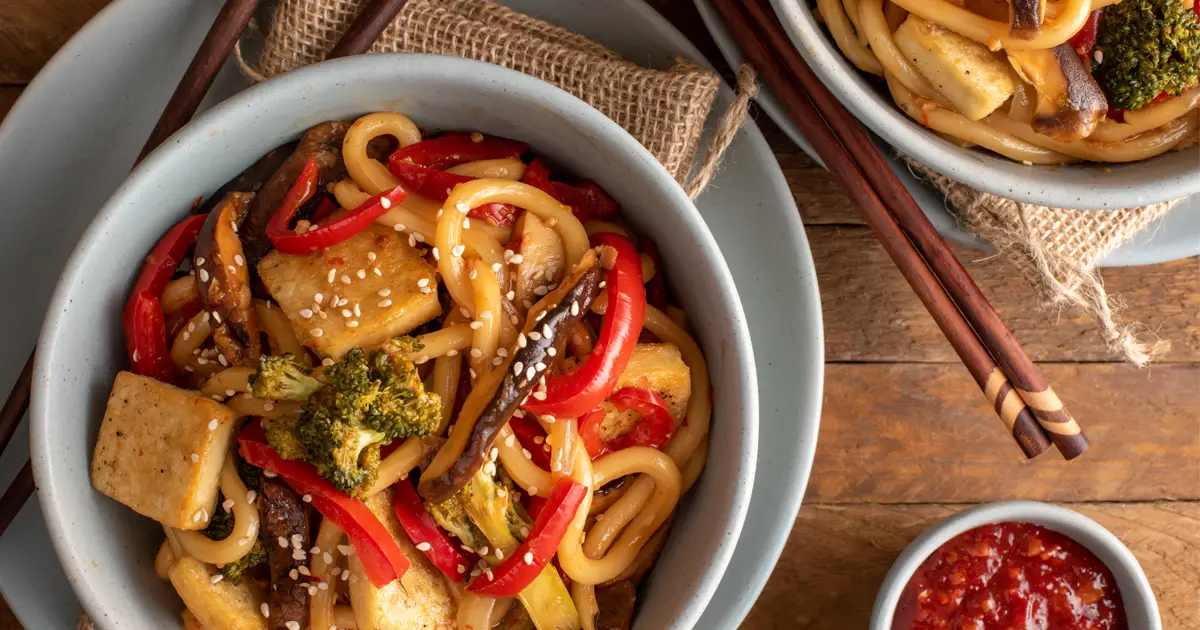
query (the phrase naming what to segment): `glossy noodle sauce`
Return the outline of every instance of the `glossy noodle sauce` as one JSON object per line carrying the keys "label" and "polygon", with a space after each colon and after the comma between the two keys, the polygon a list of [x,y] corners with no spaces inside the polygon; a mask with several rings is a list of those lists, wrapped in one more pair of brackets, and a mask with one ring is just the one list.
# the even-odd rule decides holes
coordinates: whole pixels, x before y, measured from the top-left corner
{"label": "glossy noodle sauce", "polygon": [[1084,546],[1061,534],[1027,523],[1008,522],[983,526],[961,534],[944,544],[920,566],[903,591],[893,622],[892,630],[1123,630],[1128,627],[1119,591],[1111,571]]}

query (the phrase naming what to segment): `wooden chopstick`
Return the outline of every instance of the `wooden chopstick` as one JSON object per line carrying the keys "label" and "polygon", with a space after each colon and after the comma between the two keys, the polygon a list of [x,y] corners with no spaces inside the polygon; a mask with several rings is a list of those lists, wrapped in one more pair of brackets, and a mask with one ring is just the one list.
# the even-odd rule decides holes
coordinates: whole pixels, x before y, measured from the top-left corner
{"label": "wooden chopstick", "polygon": [[941,283],[953,297],[959,309],[1064,457],[1069,460],[1081,455],[1088,447],[1088,441],[1044,376],[1028,355],[890,167],[864,127],[833,95],[815,75],[784,33],[773,12],[768,11],[761,0],[746,0],[744,4],[767,37],[771,47],[776,50],[807,91],[812,102],[841,142],[858,163],[861,170]]}
{"label": "wooden chopstick", "polygon": [[[192,118],[254,12],[260,0],[227,0],[218,15],[150,135],[137,160],[139,162]],[[364,10],[339,41],[330,56],[348,56],[365,53],[408,0],[377,0]],[[32,352],[0,412],[0,454],[7,447],[29,405],[34,357]],[[31,462],[27,462],[0,499],[0,536],[4,533],[35,488]]]}
{"label": "wooden chopstick", "polygon": [[[916,248],[864,174],[860,166],[827,123],[825,115],[807,94],[795,87],[797,76],[780,61],[789,51],[803,64],[789,42],[783,50],[763,42],[762,28],[769,15],[755,0],[748,0],[746,13],[730,0],[715,0],[714,5],[749,59],[759,67],[769,88],[786,107],[791,117],[812,144],[818,154],[860,208],[866,221],[948,339],[1027,457],[1034,457],[1048,447],[1050,441],[1029,408],[1013,389],[1005,372],[1000,369],[987,348],[960,311],[951,287],[946,287]],[[942,241],[941,252],[952,258],[949,248]]]}

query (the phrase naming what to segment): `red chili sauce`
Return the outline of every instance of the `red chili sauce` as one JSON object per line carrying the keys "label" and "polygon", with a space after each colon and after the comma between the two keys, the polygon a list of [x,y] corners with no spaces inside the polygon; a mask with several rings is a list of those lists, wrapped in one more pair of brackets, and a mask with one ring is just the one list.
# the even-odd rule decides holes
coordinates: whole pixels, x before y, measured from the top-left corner
{"label": "red chili sauce", "polygon": [[983,526],[961,534],[944,544],[921,565],[903,591],[893,622],[892,630],[1127,630],[1127,622],[1115,580],[1109,569],[1084,546],[1061,534],[1031,524],[1011,522]]}

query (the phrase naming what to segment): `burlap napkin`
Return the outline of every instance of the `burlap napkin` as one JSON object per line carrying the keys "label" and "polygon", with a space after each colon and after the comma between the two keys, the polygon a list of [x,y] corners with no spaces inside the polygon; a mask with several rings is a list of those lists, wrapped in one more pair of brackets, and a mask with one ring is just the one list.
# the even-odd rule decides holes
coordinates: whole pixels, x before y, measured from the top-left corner
{"label": "burlap napkin", "polygon": [[[747,66],[740,70],[736,101],[721,118],[703,158],[696,160],[700,140],[720,87],[720,77],[714,72],[681,57],[670,70],[648,69],[625,60],[616,53],[584,37],[486,0],[410,0],[379,38],[369,52],[416,52],[452,55],[500,65],[547,81],[582,99],[619,124],[650,151],[685,188],[694,199],[715,172],[721,156],[743,120],[756,88],[753,71]],[[258,81],[323,60],[369,0],[280,0],[266,29],[265,42],[257,62],[249,63],[239,54],[244,73]]]}
{"label": "burlap napkin", "polygon": [[1073,308],[1088,315],[1097,323],[1098,331],[1112,353],[1138,366],[1145,366],[1170,348],[1169,342],[1155,338],[1141,322],[1121,322],[1116,312],[1116,300],[1106,292],[1096,263],[1183,200],[1178,200],[1139,207],[1102,212],[1062,209],[1017,202],[980,191],[937,173],[909,157],[901,156],[915,174],[928,181],[946,196],[948,207],[968,233],[987,241],[1034,285],[1047,308]]}

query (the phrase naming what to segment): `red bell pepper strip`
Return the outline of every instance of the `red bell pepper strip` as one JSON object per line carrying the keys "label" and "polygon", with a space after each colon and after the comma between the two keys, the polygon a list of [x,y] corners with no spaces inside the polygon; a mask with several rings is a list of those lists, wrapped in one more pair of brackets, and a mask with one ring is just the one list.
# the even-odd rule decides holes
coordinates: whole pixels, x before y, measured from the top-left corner
{"label": "red bell pepper strip", "polygon": [[[167,345],[165,321],[160,302],[164,290],[186,253],[195,243],[206,217],[202,215],[190,215],[170,229],[158,242],[145,259],[123,312],[123,325],[125,332],[127,349],[135,372],[168,381],[174,376],[174,369],[169,360],[169,352],[160,354],[159,350]],[[162,340],[148,338],[152,334],[157,335],[160,330]],[[164,357],[166,364],[161,363],[160,356]]]}
{"label": "red bell pepper strip", "polygon": [[402,187],[398,186],[388,191],[371,197],[356,208],[347,212],[323,225],[316,226],[303,234],[287,229],[291,216],[280,218],[285,211],[294,214],[296,208],[291,208],[285,203],[271,220],[267,229],[267,235],[278,250],[283,253],[300,255],[323,250],[348,239],[366,229],[379,217],[388,212],[390,208],[400,203],[406,198],[407,194]]}
{"label": "red bell pepper strip", "polygon": [[1096,9],[1091,12],[1084,25],[1076,34],[1069,39],[1069,44],[1077,53],[1082,58],[1086,59],[1090,56],[1097,39],[1099,24],[1102,12],[1102,9]]}
{"label": "red bell pepper strip", "polygon": [[[397,157],[398,153],[389,158],[389,170],[405,187],[434,200],[444,202],[455,186],[471,181],[477,178],[437,170],[418,165]],[[497,225],[509,225],[515,220],[516,208],[510,204],[502,203],[488,203],[472,209],[467,216],[488,220]]]}
{"label": "red bell pepper strip", "polygon": [[319,184],[319,168],[314,159],[309,159],[297,179],[289,189],[279,207],[269,220],[266,230],[269,237],[272,233],[284,234],[290,231],[290,222],[300,208],[316,191]]}
{"label": "red bell pepper strip", "polygon": [[[429,515],[411,482],[406,480],[401,480],[395,484],[394,505],[396,516],[409,537],[435,566],[444,573],[446,577],[453,581],[460,582],[465,579],[465,569],[469,563]],[[422,544],[428,545],[428,549],[421,549]]]}
{"label": "red bell pepper strip", "polygon": [[329,197],[327,196],[320,201],[318,208],[314,211],[310,221],[315,224],[322,222],[336,212],[338,208],[337,204]]}
{"label": "red bell pepper strip", "polygon": [[606,415],[605,406],[599,406],[581,420],[579,428],[580,437],[589,454],[594,459],[609,453],[633,446],[647,446],[660,449],[673,437],[676,428],[674,420],[662,397],[652,390],[640,388],[623,388],[613,393],[608,400],[619,412],[634,411],[641,415],[640,420],[625,434],[606,441],[599,431]]}
{"label": "red bell pepper strip", "polygon": [[[549,455],[543,447],[546,433],[538,423],[526,417],[512,417],[509,421],[509,426],[516,438],[524,449],[530,452],[532,462],[544,470],[550,470],[550,460]],[[537,441],[540,436],[542,444]]]}
{"label": "red bell pepper strip", "polygon": [[474,580],[468,588],[469,592],[496,598],[514,597],[530,584],[550,562],[555,555],[559,545],[588,492],[587,487],[565,478],[557,484],[542,510],[538,515],[528,537],[521,544],[502,564],[491,572],[491,579],[485,574]]}
{"label": "red bell pepper strip", "polygon": [[617,380],[626,367],[642,329],[645,317],[646,291],[642,282],[641,261],[633,245],[628,239],[613,233],[597,233],[591,237],[592,244],[612,247],[618,252],[612,269],[608,271],[605,282],[608,300],[608,306],[599,336],[592,351],[582,365],[572,373],[547,377],[545,400],[530,399],[524,403],[524,409],[537,415],[548,414],[558,418],[577,418],[594,409],[612,392]]}
{"label": "red bell pepper strip", "polygon": [[276,473],[297,493],[310,496],[315,509],[345,531],[363,565],[369,581],[376,587],[382,587],[404,575],[411,564],[388,530],[361,500],[354,499],[339,491],[329,482],[319,476],[314,467],[302,461],[282,459],[267,443],[265,432],[259,420],[248,424],[239,437],[239,452],[248,463]]}
{"label": "red bell pepper strip", "polygon": [[535,187],[549,194],[561,203],[570,207],[574,215],[581,221],[608,218],[617,213],[619,205],[595,183],[587,179],[574,186],[550,180],[550,172],[541,158],[536,158],[529,163],[522,178],[522,182]]}
{"label": "red bell pepper strip", "polygon": [[461,134],[450,134],[412,144],[394,152],[393,157],[399,160],[406,160],[416,165],[441,171],[468,162],[487,160],[517,158],[529,148],[527,143],[496,136],[480,136]]}
{"label": "red bell pepper strip", "polygon": [[142,291],[134,297],[131,313],[130,327],[127,331],[127,343],[130,347],[131,368],[134,373],[151,377],[169,383],[173,381],[176,373],[167,342],[164,314],[159,299],[147,291]]}

